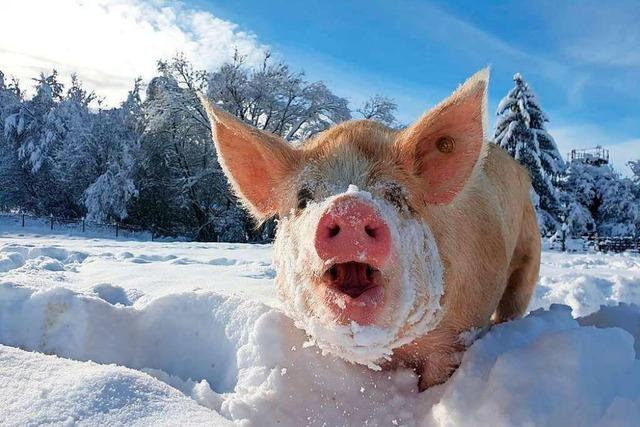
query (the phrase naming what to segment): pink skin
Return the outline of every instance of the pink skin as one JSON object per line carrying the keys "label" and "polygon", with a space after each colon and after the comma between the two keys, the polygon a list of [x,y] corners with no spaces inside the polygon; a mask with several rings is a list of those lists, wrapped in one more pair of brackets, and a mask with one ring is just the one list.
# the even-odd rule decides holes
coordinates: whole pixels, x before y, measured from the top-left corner
{"label": "pink skin", "polygon": [[336,199],[321,216],[316,230],[315,247],[318,256],[324,261],[327,268],[322,277],[321,292],[330,309],[340,321],[353,321],[362,325],[369,325],[375,323],[377,317],[384,307],[385,288],[380,271],[388,262],[391,251],[391,234],[388,226],[372,205],[350,195],[345,195]]}

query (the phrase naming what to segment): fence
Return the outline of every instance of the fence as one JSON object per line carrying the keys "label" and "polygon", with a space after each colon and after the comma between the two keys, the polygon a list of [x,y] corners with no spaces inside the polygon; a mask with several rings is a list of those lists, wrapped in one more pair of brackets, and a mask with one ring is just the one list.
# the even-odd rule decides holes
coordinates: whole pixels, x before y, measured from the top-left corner
{"label": "fence", "polygon": [[[21,213],[12,213],[0,212],[0,230],[2,230],[2,224],[9,224],[15,227],[25,228],[35,226],[40,229],[45,228],[52,230],[73,231],[86,234],[105,236],[145,238],[153,240],[163,235],[171,235],[171,233],[165,233],[160,229],[151,231],[141,227],[117,222],[107,223],[88,221],[84,218],[67,218],[54,216],[44,217]],[[587,247],[600,252],[622,252],[627,251],[640,252],[640,237],[627,236],[621,237],[607,237],[595,235],[583,235],[582,240]]]}
{"label": "fence", "polygon": [[105,223],[93,221],[89,221],[84,218],[69,218],[54,216],[44,217],[32,215],[24,213],[12,213],[0,212],[0,224],[4,224],[8,226],[25,228],[36,227],[39,229],[46,228],[50,230],[59,230],[67,232],[75,232],[86,234],[105,236],[125,237],[148,238],[152,240],[159,235],[141,227],[117,222],[109,223]]}
{"label": "fence", "polygon": [[627,236],[617,237],[606,237],[594,235],[582,236],[582,237],[587,243],[587,245],[597,251],[604,252],[620,252],[629,251],[640,252],[640,237]]}

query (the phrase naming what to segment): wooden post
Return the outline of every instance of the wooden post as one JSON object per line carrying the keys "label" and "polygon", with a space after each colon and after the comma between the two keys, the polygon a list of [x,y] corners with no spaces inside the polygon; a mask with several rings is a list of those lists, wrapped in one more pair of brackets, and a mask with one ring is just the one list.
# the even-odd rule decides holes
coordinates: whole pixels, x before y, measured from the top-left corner
{"label": "wooden post", "polygon": [[50,229],[53,230],[53,226],[54,220],[53,214],[51,214],[50,217]]}
{"label": "wooden post", "polygon": [[118,222],[115,222],[115,225],[116,237],[117,239],[119,232],[119,226]]}
{"label": "wooden post", "polygon": [[561,224],[562,222],[561,229],[562,235],[561,248],[562,252],[566,252],[566,231],[568,227],[567,221],[567,217],[568,207],[566,204],[563,204],[562,209],[560,216]]}
{"label": "wooden post", "polygon": [[83,216],[82,219],[82,231],[84,234],[85,230],[85,218],[87,218]]}
{"label": "wooden post", "polygon": [[22,227],[26,226],[25,225],[25,215],[26,214],[22,213]]}

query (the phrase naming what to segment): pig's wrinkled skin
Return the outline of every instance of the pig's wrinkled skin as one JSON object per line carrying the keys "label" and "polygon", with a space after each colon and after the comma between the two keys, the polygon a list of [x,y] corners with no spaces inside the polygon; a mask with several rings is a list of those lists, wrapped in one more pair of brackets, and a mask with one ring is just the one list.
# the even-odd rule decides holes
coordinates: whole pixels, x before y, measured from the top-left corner
{"label": "pig's wrinkled skin", "polygon": [[[305,204],[333,204],[350,183],[369,193],[378,206],[395,208],[394,222],[401,225],[415,222],[424,226],[424,238],[433,235],[439,256],[426,260],[423,253],[403,253],[403,242],[387,242],[392,236],[385,235],[383,244],[391,247],[373,251],[370,262],[366,250],[352,259],[377,268],[384,291],[384,301],[379,314],[351,314],[364,322],[384,327],[400,305],[400,297],[394,293],[403,277],[411,277],[420,286],[421,275],[406,276],[399,270],[398,257],[409,257],[411,269],[442,271],[444,293],[440,297],[436,324],[423,335],[395,349],[384,367],[409,366],[419,374],[421,389],[444,382],[456,368],[465,345],[460,336],[463,332],[516,318],[525,312],[537,280],[540,258],[540,240],[535,214],[530,198],[530,182],[526,171],[499,147],[485,142],[488,72],[483,70],[471,78],[450,97],[428,112],[408,129],[397,131],[367,120],[342,122],[294,148],[275,136],[252,128],[202,99],[210,118],[220,162],[236,193],[258,221],[277,215],[280,222],[276,242],[277,286],[285,304],[302,295],[307,316],[323,319],[336,311],[333,321],[344,323],[354,319],[340,317],[341,306],[330,311],[322,279],[330,260],[317,254],[313,244],[320,218],[304,212]],[[442,136],[454,140],[453,151],[441,146]],[[302,254],[305,264],[289,261],[293,253]],[[305,288],[299,295],[291,295],[296,286]],[[340,257],[349,251],[342,243]],[[327,245],[315,244],[322,252]],[[383,214],[374,221],[386,221]]]}

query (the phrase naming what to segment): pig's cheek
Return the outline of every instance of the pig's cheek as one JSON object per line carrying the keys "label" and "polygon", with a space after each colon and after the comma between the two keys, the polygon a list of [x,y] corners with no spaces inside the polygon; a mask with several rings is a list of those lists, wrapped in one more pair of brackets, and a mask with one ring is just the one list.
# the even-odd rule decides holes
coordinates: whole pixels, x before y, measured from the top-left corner
{"label": "pig's cheek", "polygon": [[286,265],[286,260],[283,256],[279,256],[279,245],[276,241],[274,262],[276,270],[276,274],[275,283],[279,298],[283,301],[289,301],[291,297],[289,290],[288,283],[289,279],[288,274],[288,269]]}
{"label": "pig's cheek", "polygon": [[301,231],[304,230],[300,219],[283,219],[279,225],[278,234],[276,238],[276,249],[275,256],[279,289],[283,298],[287,300],[293,300],[301,290],[300,287],[305,287],[308,280],[307,275],[310,270],[307,251],[304,242],[307,240]]}
{"label": "pig's cheek", "polygon": [[314,213],[304,215],[295,226],[295,230],[299,240],[299,263],[298,267],[304,269],[305,274],[311,277],[324,269],[324,264],[318,255],[315,246],[315,237],[319,219],[319,215],[315,212],[322,209],[315,209]]}
{"label": "pig's cheek", "polygon": [[277,274],[275,281],[276,288],[278,295],[279,299],[284,302],[290,301],[291,297],[287,283],[286,277],[282,274]]}
{"label": "pig's cheek", "polygon": [[290,301],[293,296],[293,292],[294,270],[298,254],[296,242],[291,233],[291,222],[287,219],[283,219],[279,222],[274,247],[274,259],[277,273],[276,280],[276,284],[281,298],[285,301]]}

